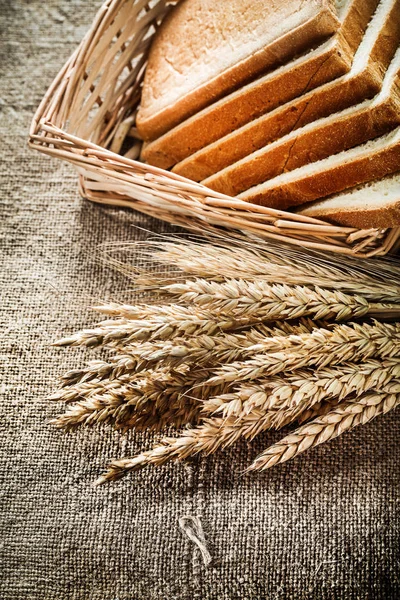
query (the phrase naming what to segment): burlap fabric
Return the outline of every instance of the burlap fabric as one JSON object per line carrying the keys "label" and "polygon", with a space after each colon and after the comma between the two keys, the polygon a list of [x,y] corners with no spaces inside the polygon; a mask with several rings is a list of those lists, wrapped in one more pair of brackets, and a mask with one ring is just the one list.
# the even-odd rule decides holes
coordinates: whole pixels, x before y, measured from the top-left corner
{"label": "burlap fabric", "polygon": [[[288,600],[387,600],[400,598],[399,497],[399,413],[393,413],[263,475],[242,477],[243,467],[269,442],[277,437],[269,434],[252,444],[241,443],[227,452],[186,465],[172,465],[141,472],[116,484],[94,489],[90,486],[110,457],[129,455],[152,444],[153,437],[133,433],[126,436],[104,429],[84,430],[68,435],[56,431],[47,421],[60,410],[44,399],[55,387],[58,375],[85,360],[84,351],[60,351],[49,346],[54,339],[95,321],[85,308],[92,298],[129,297],[127,281],[94,261],[95,249],[101,243],[147,236],[133,229],[133,223],[154,231],[169,231],[163,224],[129,212],[101,208],[79,199],[75,173],[69,167],[29,151],[25,145],[31,116],[56,72],[82,37],[100,3],[95,0],[0,0],[1,34],[1,228],[1,369],[1,532],[0,599],[5,600]],[[197,547],[180,531],[178,520],[187,514],[201,518],[214,564],[206,570]]]}

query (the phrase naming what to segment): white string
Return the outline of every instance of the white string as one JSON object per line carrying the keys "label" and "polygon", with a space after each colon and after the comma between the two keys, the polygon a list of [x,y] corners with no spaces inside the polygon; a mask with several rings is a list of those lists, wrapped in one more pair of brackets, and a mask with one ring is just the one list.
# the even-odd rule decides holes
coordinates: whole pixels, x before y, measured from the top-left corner
{"label": "white string", "polygon": [[187,515],[179,518],[179,525],[182,530],[187,536],[199,549],[201,553],[205,566],[209,566],[212,561],[211,556],[207,548],[206,541],[203,528],[201,523],[200,518]]}

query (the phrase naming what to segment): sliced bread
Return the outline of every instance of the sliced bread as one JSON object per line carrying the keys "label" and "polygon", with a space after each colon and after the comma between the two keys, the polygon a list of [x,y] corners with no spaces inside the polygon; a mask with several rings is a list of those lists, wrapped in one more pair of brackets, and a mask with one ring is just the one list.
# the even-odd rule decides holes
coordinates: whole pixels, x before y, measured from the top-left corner
{"label": "sliced bread", "polygon": [[346,226],[364,229],[369,228],[389,228],[400,227],[400,172],[395,175],[357,187],[347,192],[310,204],[295,211],[301,215],[318,218]]}
{"label": "sliced bread", "polygon": [[205,146],[217,140],[238,128],[285,103],[327,82],[342,76],[350,70],[353,62],[354,55],[376,5],[376,0],[346,0],[341,9],[340,14],[344,24],[331,40],[238,90],[199,112],[145,147],[142,152],[141,160],[162,168],[169,168]]}
{"label": "sliced bread", "polygon": [[310,48],[336,31],[339,25],[334,0],[218,0],[181,0],[163,21],[150,51],[143,89],[142,103],[137,119],[137,128],[145,140],[154,139],[204,107],[277,65]]}
{"label": "sliced bread", "polygon": [[238,197],[245,201],[283,210],[328,196],[341,191],[385,176],[400,170],[400,126],[390,133],[365,144],[300,168],[271,179],[267,182],[251,188],[242,193]]}
{"label": "sliced bread", "polygon": [[203,184],[217,191],[234,196],[241,192],[279,175],[284,172],[291,171],[304,165],[315,162],[361,144],[369,140],[383,135],[400,125],[400,48],[387,71],[381,91],[373,100],[368,100],[360,104],[312,123],[270,144],[203,181]]}
{"label": "sliced bread", "polygon": [[351,71],[342,77],[324,85],[274,110],[238,129],[192,155],[174,167],[173,172],[197,181],[201,181],[290,132],[316,120],[373,97],[380,89],[382,78],[400,42],[400,0],[382,0],[370,24],[355,56]]}

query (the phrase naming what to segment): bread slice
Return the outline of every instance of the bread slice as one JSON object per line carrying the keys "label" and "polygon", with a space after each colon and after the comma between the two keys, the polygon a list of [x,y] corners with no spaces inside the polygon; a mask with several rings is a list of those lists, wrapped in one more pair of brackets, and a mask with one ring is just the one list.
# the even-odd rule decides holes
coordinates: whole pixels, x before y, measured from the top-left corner
{"label": "bread slice", "polygon": [[334,0],[230,0],[181,0],[164,20],[151,48],[144,82],[142,102],[137,119],[138,130],[145,140],[154,139],[214,101],[296,55],[307,50],[336,31],[339,26]]}
{"label": "bread slice", "polygon": [[238,129],[192,155],[174,167],[173,172],[197,181],[203,180],[277,139],[306,124],[374,96],[380,89],[382,78],[400,42],[400,0],[382,0],[356,53],[351,71],[342,77],[324,85],[274,110]]}
{"label": "bread slice", "polygon": [[144,148],[141,157],[145,162],[166,169],[181,161],[201,148],[213,142],[258,117],[324,83],[339,77],[351,70],[355,50],[358,46],[378,0],[346,0],[340,10],[340,16],[343,21],[342,27],[332,39],[311,51],[238,90],[199,112]]}
{"label": "bread slice", "polygon": [[356,228],[389,228],[400,227],[400,172],[395,175],[357,187],[349,191],[297,209],[296,212],[302,215],[323,219],[333,223]]}
{"label": "bread slice", "polygon": [[359,145],[369,140],[383,135],[400,125],[400,48],[386,73],[381,92],[373,99],[312,123],[274,142],[203,181],[203,184],[216,191],[235,196],[241,192],[279,175]]}
{"label": "bread slice", "polygon": [[386,175],[400,170],[400,126],[390,133],[357,147],[283,174],[257,186],[251,188],[238,196],[242,200],[274,208],[283,209],[303,204],[373,180],[382,178]]}

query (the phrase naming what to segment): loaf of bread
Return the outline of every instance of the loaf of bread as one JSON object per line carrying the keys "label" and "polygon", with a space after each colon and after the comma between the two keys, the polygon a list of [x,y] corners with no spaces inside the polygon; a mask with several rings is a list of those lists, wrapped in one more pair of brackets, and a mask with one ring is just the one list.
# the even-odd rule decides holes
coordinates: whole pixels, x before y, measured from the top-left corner
{"label": "loaf of bread", "polygon": [[345,0],[340,7],[339,14],[342,25],[333,39],[253,82],[197,113],[146,147],[142,154],[142,160],[158,167],[168,168],[207,145],[279,106],[325,83],[343,75],[351,69],[355,52],[362,38],[366,27],[377,4],[377,0]]}
{"label": "loaf of bread", "polygon": [[163,22],[150,52],[144,83],[141,106],[137,118],[137,127],[144,140],[154,139],[214,101],[295,55],[306,50],[336,31],[339,25],[334,0],[230,0],[181,0]]}
{"label": "loaf of bread", "polygon": [[326,220],[330,222],[362,229],[373,228],[387,228],[398,227],[400,223],[400,172],[389,177],[368,183],[341,194],[299,208],[295,211],[302,215]]}
{"label": "loaf of bread", "polygon": [[378,93],[387,68],[400,42],[400,0],[388,0],[380,3],[379,7],[370,23],[355,55],[352,67],[349,73],[338,79],[321,86],[283,105],[227,135],[198,151],[176,165],[172,170],[178,174],[196,181],[203,181],[234,163],[260,149],[266,145],[307,124],[370,98]]}

